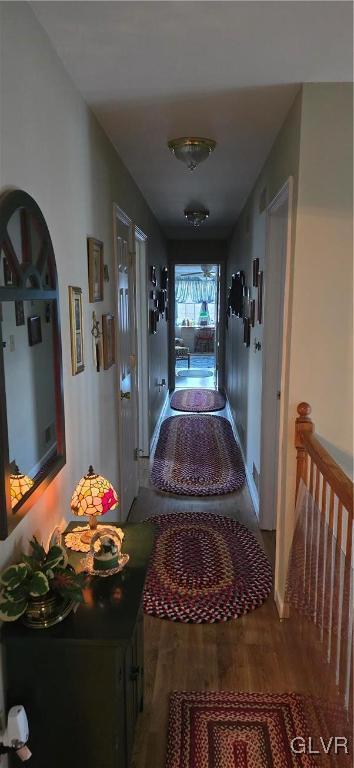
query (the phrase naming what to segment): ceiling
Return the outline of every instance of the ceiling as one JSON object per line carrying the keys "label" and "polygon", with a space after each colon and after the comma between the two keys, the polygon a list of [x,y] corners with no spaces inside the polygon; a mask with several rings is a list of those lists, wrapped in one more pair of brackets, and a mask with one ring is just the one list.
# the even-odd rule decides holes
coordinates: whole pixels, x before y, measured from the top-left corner
{"label": "ceiling", "polygon": [[[84,2],[32,2],[32,7],[71,77],[109,136],[152,209],[169,237],[224,237],[228,235],[302,82],[352,80],[352,2],[304,2],[270,1],[224,2],[220,0],[181,2],[105,2]],[[185,135],[209,136],[218,142],[212,156],[192,173],[172,157],[166,145],[168,139]],[[183,218],[184,207],[196,204],[209,209],[210,217],[198,232]]]}

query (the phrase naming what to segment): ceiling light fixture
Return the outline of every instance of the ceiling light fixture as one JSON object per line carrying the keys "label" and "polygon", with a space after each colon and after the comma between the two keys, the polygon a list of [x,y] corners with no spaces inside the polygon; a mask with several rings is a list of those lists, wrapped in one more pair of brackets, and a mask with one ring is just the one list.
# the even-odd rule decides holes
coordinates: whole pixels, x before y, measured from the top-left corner
{"label": "ceiling light fixture", "polygon": [[209,210],[189,210],[185,209],[184,214],[185,218],[197,229],[202,223],[204,223],[209,216]]}
{"label": "ceiling light fixture", "polygon": [[216,146],[216,142],[212,139],[197,137],[183,137],[168,141],[168,146],[173,155],[179,160],[186,164],[189,170],[192,171],[203,161],[207,159]]}

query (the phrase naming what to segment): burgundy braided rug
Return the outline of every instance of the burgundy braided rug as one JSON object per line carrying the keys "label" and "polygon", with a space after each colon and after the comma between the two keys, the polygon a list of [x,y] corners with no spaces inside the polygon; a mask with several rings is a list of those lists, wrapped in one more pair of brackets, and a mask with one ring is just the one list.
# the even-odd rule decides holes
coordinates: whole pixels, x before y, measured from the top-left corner
{"label": "burgundy braided rug", "polygon": [[170,405],[172,409],[180,411],[193,412],[209,412],[221,410],[225,407],[226,400],[224,395],[220,392],[214,390],[204,389],[186,389],[177,391],[174,393],[171,399]]}
{"label": "burgundy braided rug", "polygon": [[251,532],[242,524],[232,519],[208,513],[191,513],[159,515],[148,519],[156,525],[157,532],[144,589],[144,609],[146,613],[161,618],[188,623],[212,623],[236,618],[255,609],[263,603],[270,594],[272,583],[271,566],[264,552]]}
{"label": "burgundy braided rug", "polygon": [[162,424],[155,454],[151,477],[152,483],[159,489],[166,492],[196,496],[217,495],[233,492],[241,487],[245,481],[245,471],[240,449],[235,440],[229,421],[224,417],[194,414],[168,417]]}
{"label": "burgundy braided rug", "polygon": [[170,700],[169,729],[166,768],[309,768],[320,765],[314,756],[307,754],[294,754],[291,749],[292,739],[302,736],[307,740],[312,731],[306,716],[305,697],[294,693],[284,694],[235,693],[225,692],[181,692],[173,693]]}

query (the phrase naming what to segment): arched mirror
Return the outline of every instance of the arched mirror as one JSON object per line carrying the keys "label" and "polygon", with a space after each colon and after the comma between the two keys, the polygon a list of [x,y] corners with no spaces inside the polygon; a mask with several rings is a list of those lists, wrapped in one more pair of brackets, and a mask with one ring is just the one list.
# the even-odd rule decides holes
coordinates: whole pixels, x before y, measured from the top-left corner
{"label": "arched mirror", "polygon": [[65,442],[59,300],[55,257],[47,225],[39,207],[30,195],[20,190],[12,190],[0,196],[0,457],[0,538],[6,538],[65,463]]}

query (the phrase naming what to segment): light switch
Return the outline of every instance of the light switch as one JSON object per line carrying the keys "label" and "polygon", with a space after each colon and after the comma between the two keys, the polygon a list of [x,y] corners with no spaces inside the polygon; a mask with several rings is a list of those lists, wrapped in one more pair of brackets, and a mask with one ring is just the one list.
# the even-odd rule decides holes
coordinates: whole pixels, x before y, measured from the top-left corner
{"label": "light switch", "polygon": [[10,352],[15,351],[15,339],[14,335],[10,335],[9,340],[9,346]]}

